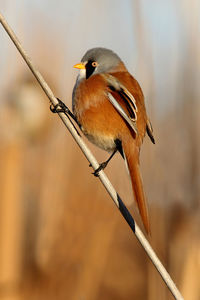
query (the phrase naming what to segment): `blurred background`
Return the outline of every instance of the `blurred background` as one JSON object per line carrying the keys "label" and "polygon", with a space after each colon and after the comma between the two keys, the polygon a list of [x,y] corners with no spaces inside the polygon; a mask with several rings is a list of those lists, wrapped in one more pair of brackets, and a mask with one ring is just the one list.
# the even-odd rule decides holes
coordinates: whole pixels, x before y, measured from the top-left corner
{"label": "blurred background", "polygon": [[[100,183],[91,173],[88,163],[58,117],[50,112],[48,100],[5,32],[0,25],[0,212],[0,300],[38,299],[103,300],[138,300],[173,299],[163,282],[134,236]],[[122,58],[129,70],[139,81],[145,95],[147,109],[153,125],[156,142],[155,146],[146,137],[141,153],[141,167],[149,205],[152,234],[148,239],[186,299],[191,300],[200,300],[200,153],[200,101],[200,2],[196,0],[152,0],[112,0],[108,1],[76,0],[55,1],[51,0],[0,0],[0,10],[6,18],[34,62],[56,95],[71,108],[71,95],[77,72],[73,67],[81,58],[87,49],[98,46],[111,48]],[[138,223],[143,228],[134,203],[129,179],[122,159],[117,154],[105,171]],[[108,154],[87,143],[100,162],[106,159]]]}

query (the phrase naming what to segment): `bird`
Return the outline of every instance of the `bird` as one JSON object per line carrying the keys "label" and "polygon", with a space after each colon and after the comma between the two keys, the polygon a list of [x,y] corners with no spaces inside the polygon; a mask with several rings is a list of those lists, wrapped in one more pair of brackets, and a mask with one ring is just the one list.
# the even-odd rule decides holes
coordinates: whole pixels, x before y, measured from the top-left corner
{"label": "bird", "polygon": [[120,153],[126,164],[131,180],[133,192],[145,230],[149,235],[150,231],[150,224],[146,196],[143,187],[143,183],[139,165],[139,159],[140,149],[146,132],[154,144],[155,142],[152,126],[146,112],[143,92],[138,82],[128,71],[124,63],[116,53],[109,49],[101,47],[96,47],[87,51],[82,58],[80,63],[74,65],[74,68],[80,69],[72,93],[72,111],[83,133],[88,139],[91,142],[100,148],[112,154],[107,161],[102,163],[94,173],[96,176],[104,168],[117,151]]}

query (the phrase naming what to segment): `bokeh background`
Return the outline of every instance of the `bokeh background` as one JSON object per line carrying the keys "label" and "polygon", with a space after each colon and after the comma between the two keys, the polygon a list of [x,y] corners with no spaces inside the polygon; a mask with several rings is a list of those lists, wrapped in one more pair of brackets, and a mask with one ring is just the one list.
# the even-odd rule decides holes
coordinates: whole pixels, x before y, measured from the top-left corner
{"label": "bokeh background", "polygon": [[[173,299],[160,277],[100,183],[91,173],[88,163],[57,116],[50,113],[48,100],[0,25],[0,235],[0,299],[7,300],[42,300],[47,299],[68,300],[134,300]],[[149,241],[187,300],[200,300],[200,139],[199,133],[200,125],[200,2],[196,0],[123,0],[98,1],[86,0],[42,0],[0,0],[0,10],[16,33],[28,53],[51,87],[55,94],[71,107],[71,94],[77,72],[72,66],[79,61],[87,49],[97,46],[104,46],[117,52],[140,83],[145,95],[147,109],[153,125],[156,141],[155,147],[146,137],[141,153],[141,165],[146,193],[148,197],[152,234]],[[129,179],[122,160],[117,154],[105,171],[131,211],[138,223],[142,225],[134,204]],[[109,156],[87,142],[100,162]]]}

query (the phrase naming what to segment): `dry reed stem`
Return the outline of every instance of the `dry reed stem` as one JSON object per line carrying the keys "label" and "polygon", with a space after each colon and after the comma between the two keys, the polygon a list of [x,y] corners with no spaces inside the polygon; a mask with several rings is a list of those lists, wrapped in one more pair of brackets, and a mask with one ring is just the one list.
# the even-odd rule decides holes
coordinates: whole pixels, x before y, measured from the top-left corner
{"label": "dry reed stem", "polygon": [[[140,229],[133,219],[126,207],[117,193],[109,180],[103,171],[100,171],[99,178],[102,183],[120,211],[124,217],[140,243],[144,249],[154,265],[158,271],[166,285],[171,292],[175,299],[179,300],[183,300],[183,298],[169,274],[164,267],[160,261],[152,248]],[[34,66],[31,60],[27,55],[25,51],[12,30],[2,15],[0,13],[0,21],[2,25],[8,34],[25,61],[32,72],[52,104],[55,106],[58,102],[53,93],[42,76],[39,72]],[[65,125],[72,135],[75,140],[95,171],[99,166],[97,161],[91,152],[81,138],[77,133],[73,126],[65,115],[64,113],[57,113]]]}

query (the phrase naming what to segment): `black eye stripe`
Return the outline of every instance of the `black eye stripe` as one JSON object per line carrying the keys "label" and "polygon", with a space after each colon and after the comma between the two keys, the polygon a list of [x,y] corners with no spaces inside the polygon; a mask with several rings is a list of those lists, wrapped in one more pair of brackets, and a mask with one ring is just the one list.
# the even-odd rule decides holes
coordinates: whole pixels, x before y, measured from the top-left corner
{"label": "black eye stripe", "polygon": [[91,64],[95,61],[93,60],[89,60],[86,65],[85,68],[86,66],[86,79],[88,79],[93,73],[95,69],[95,67]]}

